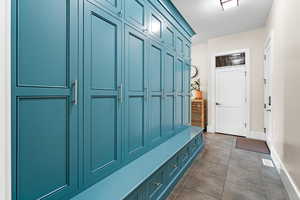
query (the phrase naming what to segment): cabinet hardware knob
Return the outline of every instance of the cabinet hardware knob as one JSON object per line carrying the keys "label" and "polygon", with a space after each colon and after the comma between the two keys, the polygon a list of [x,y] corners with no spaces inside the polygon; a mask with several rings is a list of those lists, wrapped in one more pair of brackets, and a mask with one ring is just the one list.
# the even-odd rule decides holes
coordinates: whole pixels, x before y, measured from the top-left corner
{"label": "cabinet hardware knob", "polygon": [[78,80],[74,80],[72,83],[72,103],[75,105],[79,104],[78,103]]}
{"label": "cabinet hardware knob", "polygon": [[119,89],[118,94],[119,92],[118,96],[118,99],[120,103],[123,103],[123,84],[120,84],[119,88],[117,89]]}
{"label": "cabinet hardware knob", "polygon": [[146,102],[149,98],[149,91],[147,87],[145,87],[144,90],[144,95]]}
{"label": "cabinet hardware knob", "polygon": [[122,17],[123,13],[124,12],[120,11],[118,13],[119,17]]}
{"label": "cabinet hardware knob", "polygon": [[153,183],[156,187],[160,187],[162,184],[159,182],[153,182]]}

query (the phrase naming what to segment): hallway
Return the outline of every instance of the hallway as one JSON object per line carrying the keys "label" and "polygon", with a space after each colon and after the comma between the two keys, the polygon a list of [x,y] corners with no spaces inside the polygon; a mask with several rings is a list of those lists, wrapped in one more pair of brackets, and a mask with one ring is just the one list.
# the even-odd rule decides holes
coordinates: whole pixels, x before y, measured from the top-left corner
{"label": "hallway", "polygon": [[183,179],[179,182],[171,195],[169,196],[168,200],[289,200],[287,193],[275,168],[265,167],[262,163],[262,158],[270,159],[270,156],[265,154],[250,152],[238,149],[235,148],[236,137],[219,134],[205,134],[206,142],[206,146],[204,150],[193,163],[191,168],[186,172]]}

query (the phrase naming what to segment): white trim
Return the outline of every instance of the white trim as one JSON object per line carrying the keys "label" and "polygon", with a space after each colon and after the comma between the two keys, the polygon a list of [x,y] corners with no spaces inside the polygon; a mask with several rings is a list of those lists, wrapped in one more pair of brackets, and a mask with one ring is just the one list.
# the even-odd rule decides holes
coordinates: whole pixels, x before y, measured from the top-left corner
{"label": "white trim", "polygon": [[[273,34],[274,34],[273,30],[271,30],[266,39],[264,45],[264,57],[266,54],[267,49],[270,49],[271,53],[270,68],[269,83],[271,88],[270,89],[270,95],[272,99],[273,97],[272,85],[272,81],[273,63],[273,37],[274,39]],[[269,137],[272,136],[274,138],[273,132],[274,134],[272,121],[273,117],[273,112],[270,113],[271,120],[269,120],[271,124],[270,125],[271,129],[271,133],[270,134],[265,136],[266,137],[266,141],[268,145],[271,145],[272,141],[272,138]],[[264,58],[264,68],[266,67],[266,63]],[[265,77],[265,73],[264,71],[264,75]],[[265,98],[265,93],[264,96]],[[265,120],[265,115],[264,117]],[[265,114],[265,112],[263,113]]]}
{"label": "white trim", "polygon": [[215,132],[216,128],[216,104],[215,106],[216,100],[215,101],[216,95],[216,76],[215,78],[216,69],[215,64],[216,66],[215,60],[216,56],[219,56],[231,54],[245,52],[246,56],[245,72],[246,71],[247,72],[246,81],[246,97],[247,99],[245,112],[246,114],[245,118],[247,125],[245,133],[245,137],[246,135],[247,137],[250,132],[250,123],[251,125],[250,116],[250,108],[251,102],[250,90],[251,92],[250,83],[251,78],[250,61],[250,50],[248,49],[240,49],[228,52],[218,53],[211,55],[211,60],[210,65],[211,71],[208,88],[209,88],[208,97],[208,109],[211,116],[208,116],[209,120],[208,123],[208,131],[211,132]]}
{"label": "white trim", "polygon": [[290,198],[290,200],[300,200],[300,193],[299,189],[296,185],[288,171],[286,167],[280,158],[277,152],[273,146],[269,144],[268,145],[271,152],[271,157],[279,174],[280,174],[281,179],[287,191]]}
{"label": "white trim", "polygon": [[10,52],[10,34],[11,36],[10,27],[11,23],[10,19],[11,13],[11,0],[1,0],[0,3],[0,53],[0,111],[1,109],[0,116],[0,199],[7,200],[11,200],[11,137],[11,133],[10,129],[11,125],[10,119],[11,111],[11,91]]}
{"label": "white trim", "polygon": [[266,141],[266,136],[264,132],[251,131],[248,135],[247,138],[249,138],[259,140]]}

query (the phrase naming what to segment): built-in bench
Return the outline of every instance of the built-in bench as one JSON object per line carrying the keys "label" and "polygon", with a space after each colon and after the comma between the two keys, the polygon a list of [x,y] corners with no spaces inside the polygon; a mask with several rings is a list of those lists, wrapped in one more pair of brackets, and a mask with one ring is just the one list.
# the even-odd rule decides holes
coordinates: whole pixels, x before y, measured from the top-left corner
{"label": "built-in bench", "polygon": [[161,199],[165,198],[190,164],[195,157],[203,148],[204,142],[202,134],[203,130],[202,128],[194,127],[189,127],[167,141],[120,169],[115,172],[98,183],[77,195],[71,200],[120,200],[124,199],[128,200]]}

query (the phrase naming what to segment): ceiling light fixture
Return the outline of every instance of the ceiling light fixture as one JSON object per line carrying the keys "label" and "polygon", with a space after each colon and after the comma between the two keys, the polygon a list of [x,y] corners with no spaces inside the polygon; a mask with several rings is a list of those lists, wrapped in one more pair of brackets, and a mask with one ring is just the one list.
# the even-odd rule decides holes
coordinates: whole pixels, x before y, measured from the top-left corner
{"label": "ceiling light fixture", "polygon": [[238,7],[239,5],[239,0],[220,0],[221,5],[224,11],[231,8]]}

